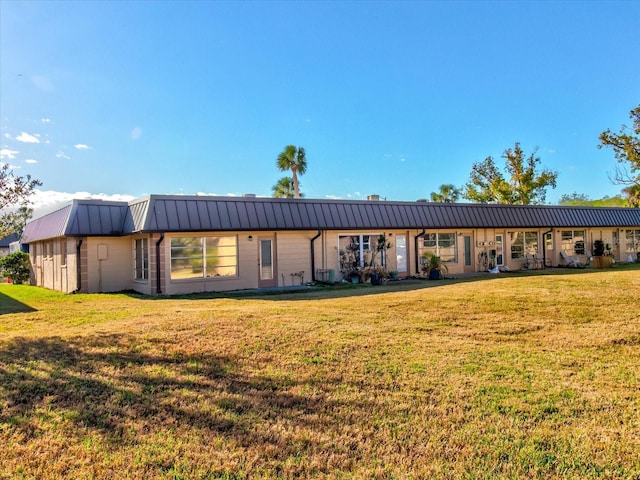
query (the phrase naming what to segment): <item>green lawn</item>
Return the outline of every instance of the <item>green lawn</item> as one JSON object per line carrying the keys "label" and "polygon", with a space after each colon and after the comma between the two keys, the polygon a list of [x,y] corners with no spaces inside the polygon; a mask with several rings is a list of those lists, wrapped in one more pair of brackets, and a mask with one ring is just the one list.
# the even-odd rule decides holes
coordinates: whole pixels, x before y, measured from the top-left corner
{"label": "green lawn", "polygon": [[157,299],[124,294],[64,295],[28,286],[0,284],[0,478],[173,479],[228,478],[469,478],[575,478],[640,479],[640,267],[628,266],[606,271],[556,270],[526,274],[518,273],[431,282],[399,282],[382,287],[362,285],[265,295],[205,295]]}

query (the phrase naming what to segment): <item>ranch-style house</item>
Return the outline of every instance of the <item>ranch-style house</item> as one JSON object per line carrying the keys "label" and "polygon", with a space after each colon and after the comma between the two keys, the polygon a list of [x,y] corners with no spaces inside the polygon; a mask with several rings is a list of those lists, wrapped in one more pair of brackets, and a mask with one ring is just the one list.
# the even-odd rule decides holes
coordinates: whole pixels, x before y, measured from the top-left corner
{"label": "ranch-style house", "polygon": [[[420,274],[422,253],[430,252],[441,257],[451,275],[490,270],[494,268],[512,269],[564,266],[568,257],[586,265],[596,239],[604,242],[609,256],[618,261],[637,260],[640,250],[640,208],[575,207],[381,201],[373,194],[366,201],[262,198],[249,195],[241,197],[151,195],[128,202],[89,200],[73,200],[27,223],[21,240],[29,246],[33,284],[64,292],[108,292],[130,290],[149,295],[166,295],[298,285],[310,281],[342,281],[351,265],[345,265],[345,251],[350,253],[350,261],[363,266],[374,262],[402,278]],[[375,243],[382,234],[391,247],[375,257]]]}

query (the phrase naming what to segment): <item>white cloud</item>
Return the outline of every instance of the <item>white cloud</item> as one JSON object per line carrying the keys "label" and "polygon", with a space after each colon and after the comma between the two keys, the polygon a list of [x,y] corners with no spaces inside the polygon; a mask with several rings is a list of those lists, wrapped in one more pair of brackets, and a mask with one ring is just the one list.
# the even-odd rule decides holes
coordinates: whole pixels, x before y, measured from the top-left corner
{"label": "white cloud", "polygon": [[43,118],[41,119],[42,123],[49,123],[52,121],[48,118]]}
{"label": "white cloud", "polygon": [[39,89],[43,91],[53,91],[54,89],[53,83],[47,78],[42,76],[35,75],[31,77],[31,79],[32,83]]}
{"label": "white cloud", "polygon": [[88,145],[84,144],[77,144],[73,146],[79,150],[86,150],[91,148]]}
{"label": "white cloud", "polygon": [[26,132],[21,132],[21,134],[15,138],[17,140],[24,143],[40,143],[40,141],[37,137]]}
{"label": "white cloud", "polygon": [[34,159],[26,159],[25,162],[29,164],[33,164],[38,163],[38,161]]}
{"label": "white cloud", "polygon": [[0,159],[5,158],[11,159],[15,159],[15,155],[19,153],[20,152],[16,151],[5,148],[0,150]]}
{"label": "white cloud", "polygon": [[70,157],[66,155],[63,151],[60,150],[56,155],[57,158],[61,158],[63,159],[70,160]]}
{"label": "white cloud", "polygon": [[136,198],[132,195],[124,194],[103,194],[105,193],[94,194],[87,192],[78,192],[72,193],[66,192],[34,190],[34,194],[31,198],[33,207],[35,211],[35,216],[42,214],[51,207],[58,204],[67,202],[74,199],[95,199],[109,201],[130,201]]}
{"label": "white cloud", "polygon": [[11,139],[11,135],[9,133],[5,133],[4,136],[6,139]]}

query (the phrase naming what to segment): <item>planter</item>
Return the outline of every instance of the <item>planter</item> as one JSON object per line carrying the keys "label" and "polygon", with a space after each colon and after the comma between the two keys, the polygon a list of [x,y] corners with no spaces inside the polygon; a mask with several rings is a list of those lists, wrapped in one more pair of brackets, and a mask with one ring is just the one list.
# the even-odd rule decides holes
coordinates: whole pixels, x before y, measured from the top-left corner
{"label": "planter", "polygon": [[350,278],[352,284],[356,284],[360,283],[360,276],[358,275],[352,275]]}
{"label": "planter", "polygon": [[613,257],[609,256],[593,256],[590,261],[590,268],[600,269],[613,268]]}
{"label": "planter", "polygon": [[396,271],[392,271],[391,270],[390,275],[391,280],[397,280],[398,278],[398,272]]}
{"label": "planter", "polygon": [[441,278],[441,272],[438,270],[430,270],[428,276],[429,280],[440,280]]}

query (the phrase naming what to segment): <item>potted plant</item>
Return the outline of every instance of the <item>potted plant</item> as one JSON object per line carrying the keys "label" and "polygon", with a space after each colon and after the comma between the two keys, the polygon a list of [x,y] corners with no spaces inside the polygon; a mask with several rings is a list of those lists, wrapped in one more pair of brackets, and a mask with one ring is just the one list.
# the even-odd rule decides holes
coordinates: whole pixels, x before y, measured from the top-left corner
{"label": "potted plant", "polygon": [[430,252],[425,252],[422,257],[423,257],[423,265],[422,269],[425,275],[431,280],[438,280],[444,278],[448,272],[448,269],[446,265],[440,257]]}
{"label": "potted plant", "polygon": [[590,261],[590,266],[593,268],[600,268],[598,269],[609,268],[613,266],[612,257],[605,255],[605,243],[601,240],[595,240],[593,244],[593,256]]}

